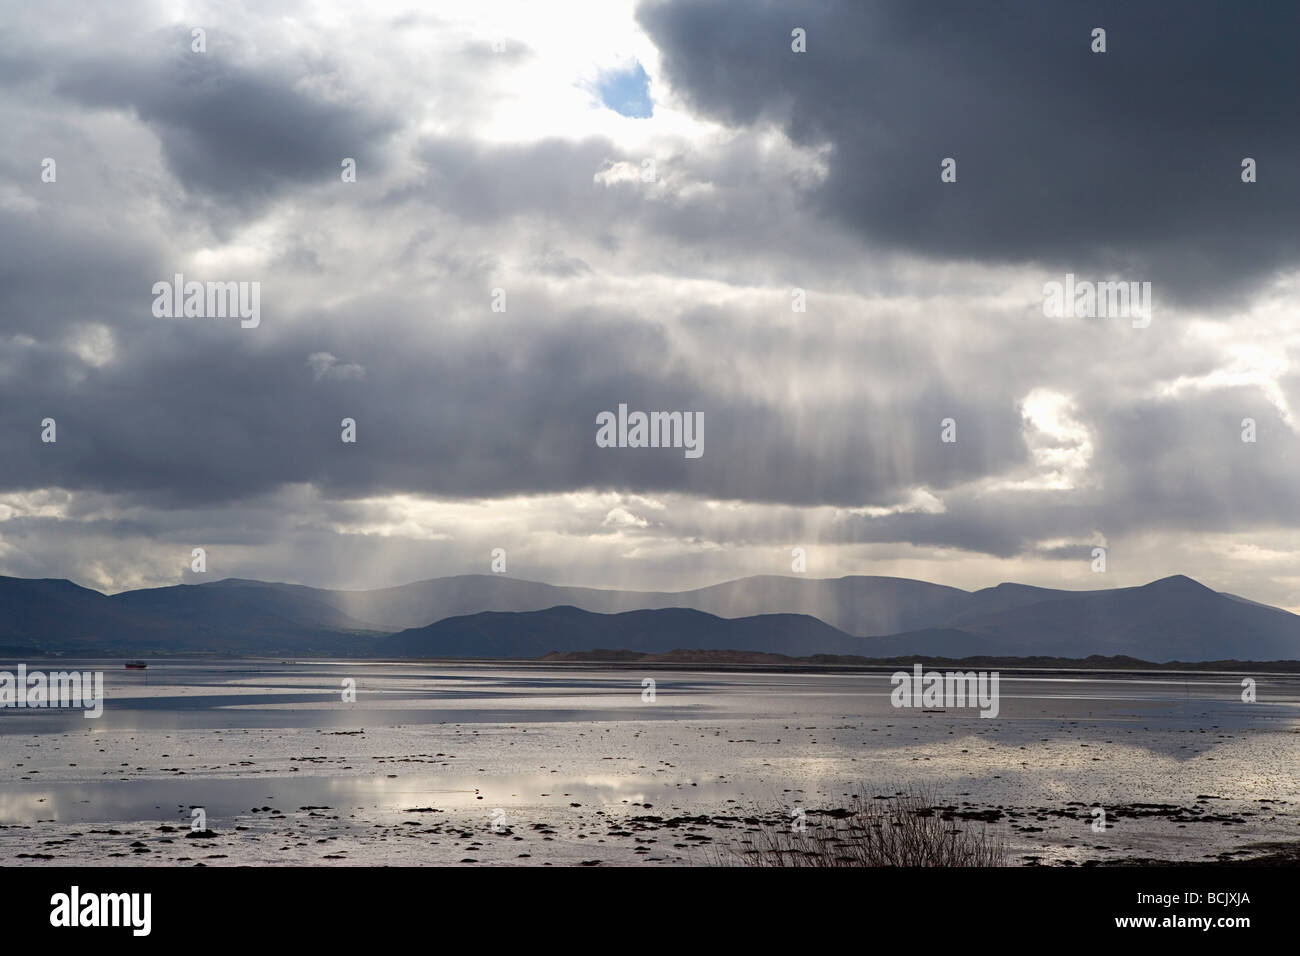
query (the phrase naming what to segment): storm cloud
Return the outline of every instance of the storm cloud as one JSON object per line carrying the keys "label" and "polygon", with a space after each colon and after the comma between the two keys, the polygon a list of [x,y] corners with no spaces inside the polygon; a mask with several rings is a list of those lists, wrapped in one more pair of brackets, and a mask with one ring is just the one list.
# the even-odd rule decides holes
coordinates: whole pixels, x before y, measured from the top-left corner
{"label": "storm cloud", "polygon": [[[0,573],[61,577],[108,589],[189,580],[190,547],[208,547],[210,574],[368,587],[486,568],[491,547],[507,548],[512,574],[569,584],[684,588],[756,572],[788,573],[792,547],[808,549],[810,574],[894,573],[972,587],[1004,580],[1092,588],[1091,549],[1108,547],[1115,586],[1178,572],[1271,603],[1300,606],[1297,465],[1297,232],[1300,85],[1285,60],[1297,13],[1188,2],[1173,16],[1151,4],[748,4],[689,2],[590,5],[606,43],[598,50],[525,5],[488,5],[474,16],[377,4],[290,27],[280,5],[192,24],[153,4],[55,4],[56,18],[17,13],[0,46],[0,362]],[[1045,316],[1043,286],[1068,274],[1153,282],[1153,320]],[[246,330],[237,319],[154,316],[152,287],[181,273],[190,281],[258,281],[262,323]],[[703,413],[704,453],[596,446],[596,416],[619,408]],[[654,110],[610,110],[598,92],[603,77],[644,73]],[[1241,181],[1242,158],[1257,160],[1258,182]],[[957,159],[957,182],[940,181],[943,158]],[[191,50],[193,27],[207,29],[207,52]],[[1090,51],[1093,28],[1106,29],[1107,52]],[[807,53],[791,51],[793,29],[806,30]],[[41,441],[45,419],[57,421],[57,442]],[[356,159],[356,182],[340,176],[343,158]],[[43,159],[57,160],[57,180],[42,180]],[[356,443],[341,441],[344,419],[356,422]]]}
{"label": "storm cloud", "polygon": [[[776,124],[799,144],[831,144],[830,173],[818,196],[823,213],[840,217],[872,241],[940,258],[971,258],[991,262],[1039,262],[1060,270],[1118,272],[1156,281],[1167,303],[1240,294],[1295,262],[1300,244],[1293,222],[1300,194],[1300,128],[1284,119],[1300,109],[1292,58],[1300,11],[1285,4],[1250,10],[1214,0],[1172,6],[1149,0],[1081,4],[832,2],[799,10],[773,1],[745,5],[688,0],[644,6],[638,15],[663,54],[666,74],[693,107],[730,125]],[[1261,170],[1256,184],[1243,189],[1241,162],[1253,157]],[[940,189],[940,161],[957,160],[957,182]],[[791,29],[805,29],[808,53],[791,52]],[[1105,30],[1105,54],[1093,52],[1093,29]]]}

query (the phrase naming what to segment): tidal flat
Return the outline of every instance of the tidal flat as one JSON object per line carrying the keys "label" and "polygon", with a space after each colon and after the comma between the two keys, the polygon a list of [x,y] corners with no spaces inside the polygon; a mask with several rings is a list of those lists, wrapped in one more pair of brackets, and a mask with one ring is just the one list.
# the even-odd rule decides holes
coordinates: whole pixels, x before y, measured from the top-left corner
{"label": "tidal flat", "polygon": [[[747,832],[803,817],[808,826],[846,806],[854,793],[883,796],[920,788],[959,825],[986,827],[1004,842],[1009,865],[1084,865],[1143,860],[1210,862],[1258,857],[1262,846],[1300,842],[1300,676],[1269,674],[1001,670],[998,717],[982,719],[975,708],[894,708],[890,670],[816,670],[633,665],[153,659],[144,671],[125,671],[122,660],[27,660],[28,668],[103,670],[106,698],[102,717],[87,720],[79,710],[0,710],[0,861],[5,865],[708,865],[737,860]],[[1242,677],[1256,679],[1256,702],[1242,701]]]}

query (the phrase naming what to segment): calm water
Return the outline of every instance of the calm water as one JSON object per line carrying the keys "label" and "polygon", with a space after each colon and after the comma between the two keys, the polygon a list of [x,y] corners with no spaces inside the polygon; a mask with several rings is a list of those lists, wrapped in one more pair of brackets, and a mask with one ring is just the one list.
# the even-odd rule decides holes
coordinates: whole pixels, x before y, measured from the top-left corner
{"label": "calm water", "polygon": [[[121,661],[27,661],[29,669],[103,669],[107,698],[102,718],[87,720],[77,711],[0,709],[0,861],[7,863],[441,863],[710,863],[739,827],[727,819],[755,812],[839,806],[856,789],[875,794],[921,785],[947,804],[1008,811],[992,825],[1008,842],[1010,860],[1078,861],[1108,856],[1207,857],[1253,842],[1300,839],[1300,679],[1257,675],[1257,703],[1241,702],[1241,675],[1001,674],[1000,716],[982,720],[973,709],[931,713],[891,707],[889,673],[789,673],[531,664],[368,664],[353,662],[153,661],[146,672],[124,670]],[[1123,809],[1133,804],[1198,805],[1200,815],[1137,816]],[[187,839],[193,807],[201,807],[215,838]],[[1088,825],[1093,806],[1107,807],[1114,827],[1099,834]],[[654,701],[642,699],[646,677],[655,680]],[[345,681],[355,681],[355,701],[343,700]]]}

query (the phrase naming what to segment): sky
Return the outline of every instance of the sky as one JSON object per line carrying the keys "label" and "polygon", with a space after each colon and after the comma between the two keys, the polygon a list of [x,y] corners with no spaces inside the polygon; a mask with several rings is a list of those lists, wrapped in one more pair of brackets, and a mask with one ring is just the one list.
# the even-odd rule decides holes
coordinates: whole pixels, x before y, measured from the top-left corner
{"label": "sky", "polygon": [[[0,0],[0,574],[67,578],[105,592],[237,576],[357,589],[490,569],[497,547],[511,576],[577,586],[682,589],[758,573],[791,574],[800,548],[810,577],[896,574],[972,589],[1009,581],[1068,588],[1130,587],[1178,572],[1251,599],[1300,610],[1300,497],[1297,492],[1300,325],[1300,87],[1292,57],[1300,7],[1219,3],[718,2],[212,3]],[[620,408],[701,415],[704,450],[599,446],[596,416]],[[154,285],[185,281],[258,283],[259,318],[158,315]],[[1149,316],[1046,314],[1047,287],[1073,281],[1150,283]]]}

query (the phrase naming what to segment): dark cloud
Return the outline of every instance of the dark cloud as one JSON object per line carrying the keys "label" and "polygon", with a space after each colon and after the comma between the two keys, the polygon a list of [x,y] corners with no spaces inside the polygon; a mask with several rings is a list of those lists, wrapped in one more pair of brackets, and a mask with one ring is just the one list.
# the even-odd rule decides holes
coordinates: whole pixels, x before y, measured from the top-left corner
{"label": "dark cloud", "polygon": [[351,97],[333,97],[305,92],[337,80],[338,65],[327,58],[299,57],[295,62],[273,61],[253,69],[231,60],[215,36],[207,53],[192,52],[189,29],[177,28],[147,38],[135,57],[88,58],[60,65],[56,89],[61,96],[91,109],[130,109],[158,135],[171,170],[188,191],[243,208],[285,191],[339,179],[342,159],[352,157],[369,174],[381,167],[385,142],[401,125],[393,113]]}
{"label": "dark cloud", "polygon": [[[830,175],[821,192],[822,208],[878,243],[942,258],[1041,263],[1053,269],[1120,273],[1157,282],[1157,298],[1167,302],[1233,294],[1300,260],[1300,235],[1293,226],[1300,193],[1300,127],[1287,119],[1300,111],[1292,45],[1300,30],[1300,8],[1277,3],[1244,10],[1228,2],[1000,3],[830,2],[802,9],[771,1],[739,4],[684,0],[644,5],[638,16],[662,52],[668,77],[694,108],[730,124],[778,123],[798,143],[833,143]],[[1259,161],[1259,182],[1242,184],[1240,163],[1247,155]],[[807,29],[807,53],[792,53],[789,34],[795,26]],[[957,159],[957,183],[940,183],[940,160]],[[1107,53],[1091,53],[1091,30],[1107,30]]]}
{"label": "dark cloud", "polygon": [[[792,407],[741,394],[736,383],[703,375],[657,324],[605,315],[599,325],[584,313],[565,314],[543,299],[436,341],[393,322],[381,339],[348,342],[346,319],[292,328],[270,346],[232,319],[143,319],[119,326],[121,358],[101,368],[88,368],[69,350],[37,346],[30,361],[0,382],[0,440],[11,450],[0,478],[8,488],[53,487],[148,493],[169,506],[233,500],[290,482],[312,482],[334,496],[408,492],[460,496],[555,492],[588,487],[671,491],[761,501],[848,505],[889,499],[917,481],[944,487],[1010,466],[1024,457],[1015,404],[994,401],[982,406],[957,393],[957,384],[923,380],[872,399],[829,398]],[[632,410],[704,413],[704,456],[690,461],[677,449],[613,450],[595,446],[597,414],[624,403]],[[318,377],[308,356],[329,353],[332,366],[361,366],[365,374]],[[958,410],[960,442],[940,443],[940,421]],[[39,421],[48,415],[58,422],[58,444],[39,442]],[[341,443],[339,423],[346,416],[358,421],[359,444]],[[860,355],[863,368],[887,365],[891,355]]]}
{"label": "dark cloud", "polygon": [[[210,30],[208,54],[191,54],[187,26],[100,46],[63,41],[37,17],[30,47],[0,35],[0,109],[13,120],[0,163],[0,571],[52,574],[127,564],[131,574],[173,580],[191,545],[211,543],[224,571],[308,581],[383,583],[479,566],[499,527],[439,511],[460,506],[529,519],[514,497],[539,496],[549,534],[512,547],[512,572],[544,577],[661,573],[660,585],[732,577],[737,551],[771,549],[783,571],[792,541],[875,554],[956,552],[1051,563],[1086,561],[1092,540],[1184,542],[1221,533],[1293,535],[1300,377],[1288,371],[1292,332],[1259,292],[1264,278],[1297,262],[1297,87],[1288,61],[1297,15],[1285,7],[1123,4],[682,4],[646,5],[639,17],[659,47],[672,92],[731,130],[695,129],[663,103],[623,141],[607,121],[503,141],[496,107],[515,96],[511,70],[534,78],[540,52],[452,34],[419,84],[384,64],[358,81],[357,68],[380,61],[390,39],[380,31],[351,46],[290,42],[261,21],[239,31]],[[1217,324],[1211,334],[1175,307],[1140,331],[1121,321],[1044,319],[1040,269],[1154,280],[1157,304],[1188,305]],[[262,326],[246,331],[234,319],[154,319],[151,286],[180,270],[189,278],[262,281]],[[596,415],[619,407],[704,413],[704,455],[596,447]],[[1064,417],[1035,424],[1022,411],[1035,392]],[[359,159],[361,183],[337,187],[341,157]],[[59,157],[58,186],[38,180],[43,155]],[[415,16],[387,25],[398,31],[446,27]],[[958,158],[958,183],[939,183],[941,157]],[[1239,182],[1243,155],[1259,160],[1260,182]],[[1109,53],[1087,51],[1092,27],[1107,28]],[[808,29],[808,54],[788,51],[792,27]],[[58,444],[40,443],[41,418],[58,419]],[[791,313],[792,286],[807,289],[808,313]],[[343,417],[357,420],[358,444],[338,440]],[[1258,443],[1239,441],[1244,416],[1258,420]],[[496,286],[509,292],[507,314],[488,308]],[[939,441],[943,419],[956,419],[957,443]],[[638,177],[643,158],[656,161],[656,183]]]}

